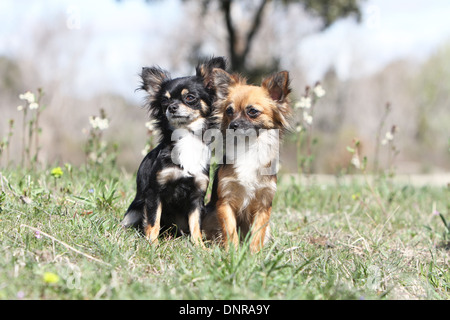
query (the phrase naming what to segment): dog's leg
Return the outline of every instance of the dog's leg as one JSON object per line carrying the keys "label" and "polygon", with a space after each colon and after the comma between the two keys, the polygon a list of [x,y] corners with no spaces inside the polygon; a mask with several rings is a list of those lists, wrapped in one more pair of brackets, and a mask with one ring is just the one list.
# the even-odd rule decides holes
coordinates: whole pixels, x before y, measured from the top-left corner
{"label": "dog's leg", "polygon": [[269,221],[271,213],[271,206],[266,210],[261,210],[255,213],[251,230],[251,234],[250,249],[252,253],[256,253],[263,247],[267,228],[269,224]]}
{"label": "dog's leg", "polygon": [[201,216],[199,208],[195,208],[191,213],[190,211],[188,218],[189,228],[191,236],[191,238],[196,245],[200,245],[201,247],[206,248],[205,247],[202,240],[202,236],[200,224],[200,216]]}
{"label": "dog's leg", "polygon": [[145,224],[144,229],[146,237],[151,243],[158,244],[158,237],[160,229],[160,224],[162,209],[162,205],[160,201],[157,201],[157,203],[152,203],[152,205],[145,204],[144,211],[145,220],[144,223]]}
{"label": "dog's leg", "polygon": [[217,203],[217,214],[222,230],[222,235],[223,243],[228,251],[229,242],[233,243],[233,244],[237,249],[239,242],[237,231],[237,224],[235,215],[230,205],[221,199]]}
{"label": "dog's leg", "polygon": [[215,241],[219,239],[221,235],[221,229],[217,216],[215,209],[215,205],[214,207],[207,207],[205,213],[202,215],[201,220],[201,228],[204,233],[207,240],[210,241]]}

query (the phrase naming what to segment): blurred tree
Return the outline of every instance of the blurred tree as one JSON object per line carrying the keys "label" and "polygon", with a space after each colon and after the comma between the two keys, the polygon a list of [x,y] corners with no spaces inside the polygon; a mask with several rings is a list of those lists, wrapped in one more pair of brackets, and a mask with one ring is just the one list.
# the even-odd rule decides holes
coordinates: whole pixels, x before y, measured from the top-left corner
{"label": "blurred tree", "polygon": [[[214,2],[218,2],[224,21],[228,35],[228,52],[232,69],[239,72],[243,72],[251,76],[266,72],[260,68],[249,70],[247,67],[247,58],[251,49],[253,41],[261,26],[264,11],[268,4],[271,0],[261,0],[253,6],[247,7],[254,12],[250,22],[250,27],[247,34],[238,36],[238,31],[237,24],[232,15],[232,7],[238,3],[238,0],[202,0],[203,14],[207,14],[210,4]],[[320,19],[322,24],[321,30],[323,31],[329,27],[336,21],[340,19],[351,15],[355,16],[358,22],[361,20],[362,13],[360,8],[362,0],[272,0],[273,2],[277,2],[286,6],[296,3],[303,6],[306,12]],[[243,43],[239,43],[239,39],[242,39]],[[274,59],[273,63],[278,63]]]}
{"label": "blurred tree", "polygon": [[448,167],[450,156],[448,152],[450,137],[450,114],[449,110],[450,100],[450,42],[445,44],[429,57],[427,61],[423,64],[413,82],[413,86],[412,91],[416,97],[417,111],[417,118],[409,121],[415,121],[416,132],[415,134],[416,144],[420,146],[421,156],[421,160],[430,164]]}
{"label": "blurred tree", "polygon": [[15,61],[11,59],[4,56],[0,56],[0,91],[4,92],[7,90],[19,90],[20,86],[22,82],[22,77],[19,66]]}
{"label": "blurred tree", "polygon": [[[222,0],[201,0],[202,12],[203,16],[207,14],[211,8],[219,9],[222,16],[228,36],[226,40],[227,42],[229,61],[232,70],[246,74],[250,79],[258,77],[262,74],[276,70],[278,66],[278,60],[275,58],[265,66],[261,66],[249,68],[247,63],[247,59],[251,50],[254,39],[260,29],[263,22],[263,16],[266,8],[270,2],[283,5],[285,7],[296,4],[301,5],[308,14],[319,19],[321,23],[320,31],[327,29],[335,22],[345,17],[352,16],[360,23],[362,15],[361,5],[364,0],[260,0],[256,1]],[[233,15],[233,6],[240,5],[245,5],[246,10],[253,14],[249,22],[250,27],[246,34],[239,34],[239,30],[237,20]],[[144,0],[149,4],[156,0]],[[191,0],[181,0],[187,2]],[[217,2],[217,6],[212,5]]]}

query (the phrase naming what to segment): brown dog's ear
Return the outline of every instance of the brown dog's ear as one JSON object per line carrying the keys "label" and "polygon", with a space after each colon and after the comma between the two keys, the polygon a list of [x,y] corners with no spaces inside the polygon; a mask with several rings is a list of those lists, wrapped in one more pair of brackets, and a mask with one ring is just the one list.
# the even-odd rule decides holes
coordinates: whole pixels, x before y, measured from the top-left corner
{"label": "brown dog's ear", "polygon": [[215,68],[214,70],[213,68],[212,75],[213,85],[216,91],[217,98],[220,100],[226,99],[227,96],[229,91],[229,87],[235,84],[236,83],[236,79],[231,75],[225,71],[224,70]]}
{"label": "brown dog's ear", "polygon": [[274,113],[274,118],[279,127],[285,129],[289,129],[291,128],[290,124],[291,114],[289,94],[291,91],[289,84],[290,82],[289,77],[289,73],[286,71],[282,71],[263,80],[262,87],[267,90],[272,100],[276,103],[277,107],[277,112]]}
{"label": "brown dog's ear", "polygon": [[288,71],[281,71],[263,80],[262,87],[266,89],[269,93],[270,97],[275,101],[281,103],[285,101],[291,91],[289,84],[290,83]]}
{"label": "brown dog's ear", "polygon": [[196,76],[200,77],[204,80],[203,81],[205,88],[210,89],[214,88],[213,87],[212,71],[216,68],[224,70],[226,69],[226,59],[223,57],[213,57],[213,58],[198,64],[196,68]]}
{"label": "brown dog's ear", "polygon": [[166,81],[170,80],[171,78],[170,74],[166,71],[158,67],[143,67],[141,75],[142,83],[141,89],[148,91],[149,95],[154,96],[161,88],[161,84]]}

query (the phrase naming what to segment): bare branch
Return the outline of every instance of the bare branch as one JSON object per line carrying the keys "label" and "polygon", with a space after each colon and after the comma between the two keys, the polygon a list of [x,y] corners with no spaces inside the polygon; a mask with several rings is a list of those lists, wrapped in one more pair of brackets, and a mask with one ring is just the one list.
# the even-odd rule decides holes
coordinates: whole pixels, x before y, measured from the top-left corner
{"label": "bare branch", "polygon": [[243,63],[245,63],[246,58],[250,50],[252,41],[261,24],[261,20],[263,13],[265,7],[268,2],[268,0],[262,0],[262,1],[255,15],[253,22],[253,24],[246,38],[246,41],[245,48],[241,55]]}

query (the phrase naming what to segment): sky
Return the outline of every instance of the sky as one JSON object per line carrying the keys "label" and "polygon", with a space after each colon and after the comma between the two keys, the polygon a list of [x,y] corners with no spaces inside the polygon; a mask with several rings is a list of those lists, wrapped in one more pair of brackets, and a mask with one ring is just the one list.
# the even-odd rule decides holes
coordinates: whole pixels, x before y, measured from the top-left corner
{"label": "sky", "polygon": [[[32,55],[29,45],[33,42],[34,30],[44,23],[65,31],[61,40],[61,52],[72,46],[83,53],[83,59],[77,67],[85,69],[74,78],[73,87],[88,94],[106,90],[111,90],[132,98],[137,84],[137,75],[143,65],[153,64],[164,65],[168,62],[162,57],[160,61],[148,61],[159,55],[152,53],[153,48],[159,48],[161,42],[170,40],[157,36],[165,26],[179,25],[179,21],[182,14],[178,0],[154,1],[150,6],[142,0],[127,0],[120,3],[112,0],[41,0],[1,0],[0,5],[0,54],[12,57],[27,57],[27,53]],[[324,32],[308,36],[297,47],[298,59],[303,63],[308,81],[317,81],[330,66],[334,66],[339,76],[344,79],[366,75],[377,71],[393,60],[406,58],[420,61],[425,59],[444,43],[450,41],[450,0],[426,0],[368,0],[363,10],[364,16],[362,23],[357,25],[350,19],[340,21]],[[88,43],[82,41],[84,34],[89,36]]]}
{"label": "sky", "polygon": [[[313,77],[319,77],[325,72],[328,65],[334,65],[341,78],[345,78],[373,73],[394,60],[403,58],[422,61],[442,45],[450,42],[450,1],[442,0],[425,1],[421,0],[375,0],[368,1],[363,10],[364,21],[360,24],[356,25],[349,19],[337,23],[331,28],[323,33],[314,35],[304,40],[299,50],[302,57],[310,67],[309,73]],[[352,69],[352,59],[355,55],[364,59],[363,64],[359,63]]]}

